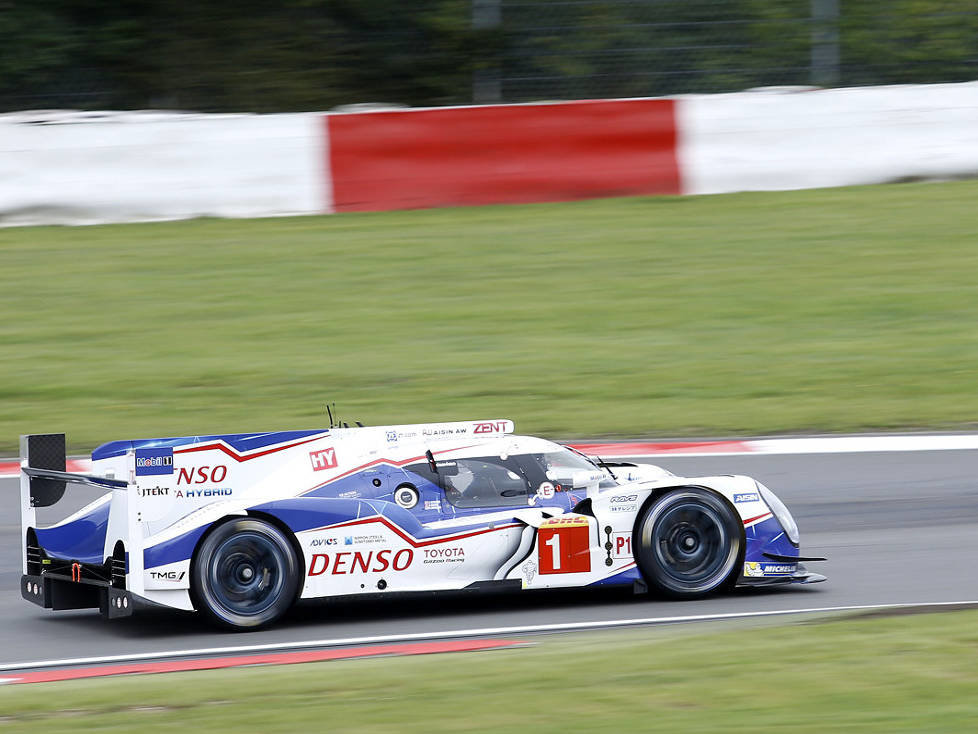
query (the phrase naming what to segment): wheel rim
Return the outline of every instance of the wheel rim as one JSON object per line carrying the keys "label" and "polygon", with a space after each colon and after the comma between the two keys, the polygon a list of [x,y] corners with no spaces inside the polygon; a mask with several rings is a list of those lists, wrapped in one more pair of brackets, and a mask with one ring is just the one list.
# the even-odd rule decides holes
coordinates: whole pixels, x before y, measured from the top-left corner
{"label": "wheel rim", "polygon": [[666,509],[655,524],[652,531],[652,547],[660,568],[665,574],[685,587],[697,587],[710,584],[719,574],[725,575],[730,542],[724,521],[715,509],[699,502],[688,500],[676,504]]}
{"label": "wheel rim", "polygon": [[285,570],[288,566],[287,554],[273,539],[263,534],[251,531],[238,533],[220,543],[215,550],[208,571],[208,590],[216,603],[233,614],[244,616],[258,615],[270,608],[279,597],[286,582]]}

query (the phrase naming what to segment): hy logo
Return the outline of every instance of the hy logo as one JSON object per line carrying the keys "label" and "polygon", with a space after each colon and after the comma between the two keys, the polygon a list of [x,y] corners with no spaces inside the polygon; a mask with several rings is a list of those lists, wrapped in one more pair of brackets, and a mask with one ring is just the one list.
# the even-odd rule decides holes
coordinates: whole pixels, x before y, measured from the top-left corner
{"label": "hy logo", "polygon": [[334,448],[329,448],[311,452],[309,454],[314,472],[337,467],[337,461],[336,454]]}

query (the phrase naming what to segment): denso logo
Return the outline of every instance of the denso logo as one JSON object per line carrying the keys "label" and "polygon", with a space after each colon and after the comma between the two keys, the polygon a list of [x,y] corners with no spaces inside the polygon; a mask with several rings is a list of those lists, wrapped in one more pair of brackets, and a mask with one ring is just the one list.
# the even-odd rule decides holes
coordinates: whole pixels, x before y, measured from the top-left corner
{"label": "denso logo", "polygon": [[334,448],[328,448],[317,451],[310,452],[309,455],[312,465],[313,471],[318,471],[337,467],[337,458]]}
{"label": "denso logo", "polygon": [[480,434],[500,432],[505,432],[507,421],[503,420],[504,421],[486,422],[480,422],[476,423],[472,434]]}
{"label": "denso logo", "polygon": [[207,483],[216,484],[223,482],[227,475],[227,466],[223,465],[218,465],[213,467],[205,466],[178,469],[178,477],[177,484],[203,484]]}
{"label": "denso logo", "polygon": [[329,554],[322,553],[312,554],[308,575],[311,577],[325,574],[329,570],[332,575],[347,575],[357,573],[379,573],[389,569],[395,571],[403,571],[410,567],[414,558],[413,549],[405,548],[396,552],[386,549],[364,553],[360,552],[338,552],[332,555],[332,560]]}

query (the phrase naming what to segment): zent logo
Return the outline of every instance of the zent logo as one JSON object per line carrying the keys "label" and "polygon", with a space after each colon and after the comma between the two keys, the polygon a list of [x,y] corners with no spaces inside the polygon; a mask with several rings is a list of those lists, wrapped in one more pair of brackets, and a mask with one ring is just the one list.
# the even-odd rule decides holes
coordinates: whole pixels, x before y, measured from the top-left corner
{"label": "zent logo", "polygon": [[476,423],[472,434],[500,433],[505,432],[505,429],[507,421],[496,421],[494,422],[482,422]]}
{"label": "zent logo", "polygon": [[208,483],[215,484],[223,482],[227,475],[227,466],[222,465],[211,467],[207,466],[184,468],[179,469],[177,484],[203,484]]}
{"label": "zent logo", "polygon": [[334,447],[308,453],[312,464],[313,471],[319,471],[337,467],[337,460]]}

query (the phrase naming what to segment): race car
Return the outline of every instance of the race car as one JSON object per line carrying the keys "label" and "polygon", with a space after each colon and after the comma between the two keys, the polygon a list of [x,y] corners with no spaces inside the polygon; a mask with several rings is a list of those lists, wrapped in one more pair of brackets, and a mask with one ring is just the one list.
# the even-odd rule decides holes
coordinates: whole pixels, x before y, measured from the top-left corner
{"label": "race car", "polygon": [[[65,434],[36,434],[21,437],[22,596],[53,610],[97,608],[108,618],[130,615],[136,602],[198,612],[227,629],[250,630],[272,625],[300,599],[458,589],[536,589],[621,584],[675,598],[696,598],[740,585],[811,583],[825,578],[806,569],[799,551],[799,530],[784,504],[764,484],[745,476],[680,477],[653,465],[604,462],[543,438],[515,435],[511,419],[115,441],[94,449],[88,473],[66,472]],[[86,485],[102,495],[59,522],[41,527],[38,511],[69,500],[69,485]]]}

